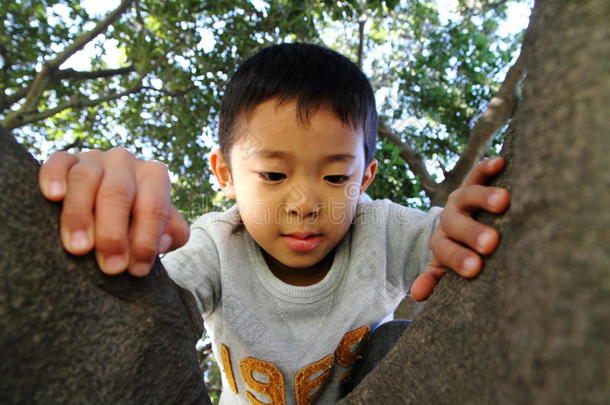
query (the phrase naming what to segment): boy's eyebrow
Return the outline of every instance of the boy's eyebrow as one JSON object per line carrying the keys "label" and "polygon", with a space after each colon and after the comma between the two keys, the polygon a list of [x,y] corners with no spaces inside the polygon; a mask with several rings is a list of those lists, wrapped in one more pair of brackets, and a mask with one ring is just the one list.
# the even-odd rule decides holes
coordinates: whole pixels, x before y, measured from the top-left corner
{"label": "boy's eyebrow", "polygon": [[276,150],[262,149],[257,149],[255,153],[255,156],[260,158],[269,159],[282,159],[292,154],[290,153],[284,152]]}
{"label": "boy's eyebrow", "polygon": [[349,161],[353,160],[357,157],[351,154],[334,154],[332,155],[328,155],[323,158],[323,162],[324,161],[328,163],[334,162]]}
{"label": "boy's eyebrow", "polygon": [[[259,149],[255,152],[255,156],[260,158],[267,159],[283,159],[287,157],[292,156],[292,153],[275,150],[263,149]],[[333,154],[325,156],[322,160],[326,163],[346,161],[350,161],[356,158],[353,154]]]}

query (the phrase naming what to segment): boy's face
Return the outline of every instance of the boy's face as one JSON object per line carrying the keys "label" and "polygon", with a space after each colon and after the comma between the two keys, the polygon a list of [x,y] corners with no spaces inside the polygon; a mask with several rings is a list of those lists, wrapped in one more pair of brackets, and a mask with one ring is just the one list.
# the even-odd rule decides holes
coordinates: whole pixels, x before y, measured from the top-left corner
{"label": "boy's face", "polygon": [[248,114],[243,114],[237,129],[239,136],[230,153],[230,169],[218,151],[213,152],[211,158],[212,168],[227,196],[237,200],[241,217],[248,232],[264,251],[279,263],[269,263],[271,267],[284,266],[294,269],[316,268],[341,240],[348,230],[354,217],[358,198],[374,177],[377,165],[375,160],[365,167],[363,133],[343,124],[330,108],[322,107],[312,114],[308,124],[303,124],[296,115],[296,101],[286,102],[277,107],[273,99],[260,104]]}

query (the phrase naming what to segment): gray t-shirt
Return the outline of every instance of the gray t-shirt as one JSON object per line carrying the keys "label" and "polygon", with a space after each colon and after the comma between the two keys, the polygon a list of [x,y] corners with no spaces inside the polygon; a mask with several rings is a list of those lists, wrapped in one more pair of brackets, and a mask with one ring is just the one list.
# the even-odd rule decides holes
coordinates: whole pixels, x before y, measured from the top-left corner
{"label": "gray t-shirt", "polygon": [[331,268],[323,280],[312,286],[295,286],[287,284],[276,278],[269,269],[259,247],[246,230],[233,232],[239,221],[238,207],[234,206],[226,212],[204,214],[193,223],[189,242],[183,247],[165,256],[162,261],[173,281],[193,293],[204,319],[207,331],[211,335],[214,353],[222,372],[223,389],[220,404],[249,404],[248,396],[264,403],[283,404],[310,404],[334,404],[338,398],[340,380],[347,376],[369,331],[391,315],[429,259],[429,239],[438,219],[439,207],[426,213],[399,205],[388,200],[367,201],[363,198],[359,201],[354,221],[349,231],[336,247]]}

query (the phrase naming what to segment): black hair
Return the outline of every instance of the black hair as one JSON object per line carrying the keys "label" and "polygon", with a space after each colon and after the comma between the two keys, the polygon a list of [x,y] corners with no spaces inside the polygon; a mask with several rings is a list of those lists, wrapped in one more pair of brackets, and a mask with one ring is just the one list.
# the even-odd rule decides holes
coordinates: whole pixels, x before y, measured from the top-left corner
{"label": "black hair", "polygon": [[365,164],[367,164],[374,158],[377,130],[377,115],[374,96],[370,83],[358,66],[344,56],[332,50],[312,44],[294,43],[275,45],[262,49],[244,62],[238,69],[228,84],[222,101],[219,122],[219,139],[220,151],[226,159],[230,161],[230,149],[239,137],[235,130],[240,114],[247,112],[266,100],[277,98],[279,104],[296,99],[298,119],[307,124],[310,115],[323,105],[329,105],[343,123],[364,131]]}

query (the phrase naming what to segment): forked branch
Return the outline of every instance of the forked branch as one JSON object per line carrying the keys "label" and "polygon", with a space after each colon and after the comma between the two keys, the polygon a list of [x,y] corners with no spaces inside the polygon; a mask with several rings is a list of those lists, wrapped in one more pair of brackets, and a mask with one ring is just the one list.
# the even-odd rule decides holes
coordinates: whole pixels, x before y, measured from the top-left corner
{"label": "forked branch", "polygon": [[122,0],[119,6],[109,14],[102,20],[100,20],[92,30],[84,33],[78,37],[60,53],[54,58],[46,62],[43,66],[40,72],[37,73],[31,85],[28,87],[25,101],[19,110],[8,115],[2,124],[10,131],[15,128],[25,124],[26,114],[30,117],[37,111],[37,107],[42,96],[57,69],[71,56],[80,50],[98,35],[103,32],[121,16],[128,8],[132,4],[134,0]]}

